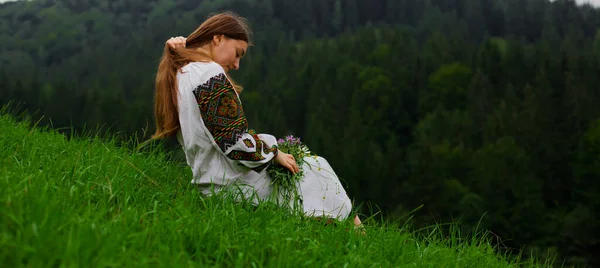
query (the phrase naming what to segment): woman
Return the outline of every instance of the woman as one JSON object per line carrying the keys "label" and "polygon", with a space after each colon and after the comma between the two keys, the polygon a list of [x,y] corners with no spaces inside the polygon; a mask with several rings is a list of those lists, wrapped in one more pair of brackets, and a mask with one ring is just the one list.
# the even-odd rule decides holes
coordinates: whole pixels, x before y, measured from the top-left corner
{"label": "woman", "polygon": [[[193,172],[193,183],[199,185],[205,195],[209,195],[214,191],[240,189],[245,198],[255,197],[259,200],[267,200],[271,194],[271,180],[266,171],[267,166],[274,164],[280,165],[295,173],[300,171],[293,156],[278,150],[276,137],[268,134],[257,134],[248,128],[248,124],[238,94],[242,89],[228,77],[228,72],[239,68],[241,59],[246,53],[250,42],[250,30],[244,19],[234,14],[227,12],[211,16],[197,29],[186,38],[181,37],[168,39],[156,75],[155,116],[157,129],[153,139],[176,136],[185,151],[187,161]],[[333,218],[342,220],[348,217],[351,212],[351,203],[339,180],[326,160],[322,158],[305,158],[304,177],[299,184],[300,199],[304,213],[309,216]],[[360,219],[356,216],[354,220],[356,225],[360,225]]]}

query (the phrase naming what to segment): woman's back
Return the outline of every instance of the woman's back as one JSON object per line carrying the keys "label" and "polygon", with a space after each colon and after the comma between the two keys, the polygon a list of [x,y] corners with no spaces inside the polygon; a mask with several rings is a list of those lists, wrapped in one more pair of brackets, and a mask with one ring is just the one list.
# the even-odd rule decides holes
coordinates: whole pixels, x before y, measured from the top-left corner
{"label": "woman's back", "polygon": [[207,83],[213,77],[223,73],[222,67],[213,62],[191,62],[182,68],[182,71],[177,73],[178,95],[178,104],[180,127],[177,137],[184,150],[188,164],[192,169],[194,177],[191,183],[202,184],[208,184],[215,179],[211,176],[221,173],[232,176],[229,165],[223,165],[227,162],[223,157],[209,132],[204,125],[200,111],[197,98],[194,91],[202,85]]}

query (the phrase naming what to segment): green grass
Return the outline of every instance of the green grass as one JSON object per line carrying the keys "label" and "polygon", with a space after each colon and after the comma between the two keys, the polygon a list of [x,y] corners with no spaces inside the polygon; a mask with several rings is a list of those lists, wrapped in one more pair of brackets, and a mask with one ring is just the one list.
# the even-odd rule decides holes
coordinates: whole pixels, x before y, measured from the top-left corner
{"label": "green grass", "polygon": [[0,259],[1,267],[38,266],[62,267],[151,266],[177,267],[181,266],[256,267],[506,267],[536,266],[531,260],[524,261],[499,255],[485,238],[481,237],[462,242],[457,235],[445,236],[436,228],[424,235],[416,235],[407,228],[391,223],[382,223],[372,219],[366,221],[367,237],[347,230],[351,225],[350,221],[329,226],[285,212],[267,204],[256,207],[233,202],[226,196],[203,198],[197,189],[190,185],[191,171],[183,164],[168,161],[167,155],[157,148],[140,152],[117,146],[114,141],[103,141],[94,137],[69,139],[52,131],[35,128],[26,122],[20,122],[2,112],[0,118]]}

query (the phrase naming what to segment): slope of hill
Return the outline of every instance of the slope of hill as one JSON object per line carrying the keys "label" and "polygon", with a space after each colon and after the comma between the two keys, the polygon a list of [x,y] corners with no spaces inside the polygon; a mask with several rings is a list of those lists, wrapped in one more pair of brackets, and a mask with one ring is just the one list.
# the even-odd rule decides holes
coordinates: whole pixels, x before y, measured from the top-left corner
{"label": "slope of hill", "polygon": [[368,219],[367,237],[348,231],[349,222],[326,226],[316,221],[291,215],[268,205],[262,205],[256,208],[231,202],[225,197],[202,198],[196,189],[188,184],[190,173],[186,166],[168,161],[166,156],[159,148],[141,152],[116,146],[114,142],[91,138],[68,138],[55,132],[38,129],[6,115],[0,115],[0,245],[0,261],[8,267],[45,265],[52,266],[119,266],[156,265],[177,266],[203,264],[223,266],[284,267],[296,266],[372,267],[406,266],[425,267],[508,267],[524,264],[534,266],[531,261],[523,263],[497,255],[485,238],[462,242],[453,235],[445,237],[435,228],[426,235],[415,235],[406,228],[394,228],[392,224],[384,225]]}

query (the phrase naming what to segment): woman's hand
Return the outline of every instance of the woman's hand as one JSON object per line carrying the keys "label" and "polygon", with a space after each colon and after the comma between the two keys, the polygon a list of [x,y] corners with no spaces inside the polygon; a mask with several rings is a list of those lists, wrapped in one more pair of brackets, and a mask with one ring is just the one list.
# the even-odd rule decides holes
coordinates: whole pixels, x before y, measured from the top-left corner
{"label": "woman's hand", "polygon": [[179,36],[177,37],[173,37],[167,40],[166,43],[167,44],[173,49],[178,48],[184,48],[186,44],[186,38],[182,37],[183,36]]}
{"label": "woman's hand", "polygon": [[278,154],[274,160],[276,163],[291,171],[294,175],[295,174],[300,171],[294,157],[290,154],[282,153],[284,152],[279,151]]}

